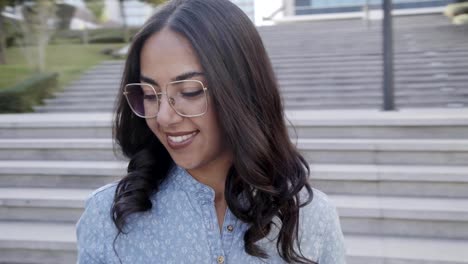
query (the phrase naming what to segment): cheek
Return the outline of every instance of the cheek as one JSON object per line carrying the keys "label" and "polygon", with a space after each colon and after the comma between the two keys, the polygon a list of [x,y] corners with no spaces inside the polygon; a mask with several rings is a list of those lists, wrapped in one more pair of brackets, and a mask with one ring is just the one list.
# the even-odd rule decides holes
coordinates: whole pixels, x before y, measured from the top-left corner
{"label": "cheek", "polygon": [[210,109],[207,113],[207,114],[204,126],[208,129],[206,130],[208,139],[212,148],[221,148],[222,144],[222,136],[221,127],[218,121],[218,119],[215,113],[215,112]]}

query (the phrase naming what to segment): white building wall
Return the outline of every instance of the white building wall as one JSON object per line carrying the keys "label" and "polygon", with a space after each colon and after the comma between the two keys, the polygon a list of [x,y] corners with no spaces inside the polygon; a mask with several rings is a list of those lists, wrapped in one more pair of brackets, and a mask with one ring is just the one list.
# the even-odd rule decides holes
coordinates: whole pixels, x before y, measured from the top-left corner
{"label": "white building wall", "polygon": [[254,0],[229,0],[232,2],[242,9],[252,21],[255,21],[255,9]]}
{"label": "white building wall", "polygon": [[[129,1],[124,1],[124,13],[126,21],[128,26],[135,27],[139,27],[153,14],[154,8],[153,6],[142,2],[137,0],[133,0]],[[105,0],[105,15],[106,19],[116,22],[119,24],[123,24],[123,19],[121,15],[119,1],[117,0]]]}

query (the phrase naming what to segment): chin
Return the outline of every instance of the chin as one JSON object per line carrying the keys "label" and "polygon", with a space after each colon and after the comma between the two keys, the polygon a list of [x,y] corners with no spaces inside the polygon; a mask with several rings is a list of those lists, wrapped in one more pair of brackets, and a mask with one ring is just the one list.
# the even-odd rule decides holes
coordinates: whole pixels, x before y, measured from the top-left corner
{"label": "chin", "polygon": [[174,162],[180,167],[186,170],[190,170],[195,169],[199,167],[199,163],[195,161],[191,160],[180,160],[174,159]]}

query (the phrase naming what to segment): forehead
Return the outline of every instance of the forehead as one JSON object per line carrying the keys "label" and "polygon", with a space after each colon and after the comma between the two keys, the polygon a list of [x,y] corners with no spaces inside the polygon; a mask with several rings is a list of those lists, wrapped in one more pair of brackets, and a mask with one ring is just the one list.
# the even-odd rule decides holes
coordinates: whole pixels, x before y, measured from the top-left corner
{"label": "forehead", "polygon": [[201,72],[202,70],[197,57],[189,41],[183,36],[169,29],[165,28],[149,37],[144,44],[140,56],[140,64],[141,74],[149,77],[159,82],[166,82],[170,79],[183,73],[193,71],[197,71]]}

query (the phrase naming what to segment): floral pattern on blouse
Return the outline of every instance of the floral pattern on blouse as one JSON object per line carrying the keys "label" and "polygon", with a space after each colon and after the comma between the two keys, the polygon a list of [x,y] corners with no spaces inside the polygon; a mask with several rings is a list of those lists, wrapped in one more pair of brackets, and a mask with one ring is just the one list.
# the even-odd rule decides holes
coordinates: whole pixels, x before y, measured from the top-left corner
{"label": "floral pattern on blouse", "polygon": [[[177,263],[207,263],[220,264],[224,263],[235,264],[240,263],[244,264],[269,263],[273,264],[286,263],[279,255],[276,248],[276,235],[279,231],[274,225],[268,236],[256,243],[269,254],[269,259],[264,259],[251,256],[245,252],[243,236],[249,225],[239,220],[227,208],[221,232],[218,223],[214,201],[214,190],[193,178],[185,169],[175,166],[160,187],[159,191],[150,198],[154,206],[148,211],[131,215],[127,219],[127,224],[115,243],[115,247],[122,264]],[[113,248],[113,242],[117,232],[110,213],[117,183],[113,182],[96,190],[87,198],[85,209],[76,226],[78,254],[78,264],[116,264],[121,263]],[[312,202],[300,210],[299,237],[301,250],[304,256],[320,264],[346,264],[344,242],[337,211],[325,194],[314,188],[314,196]]]}

